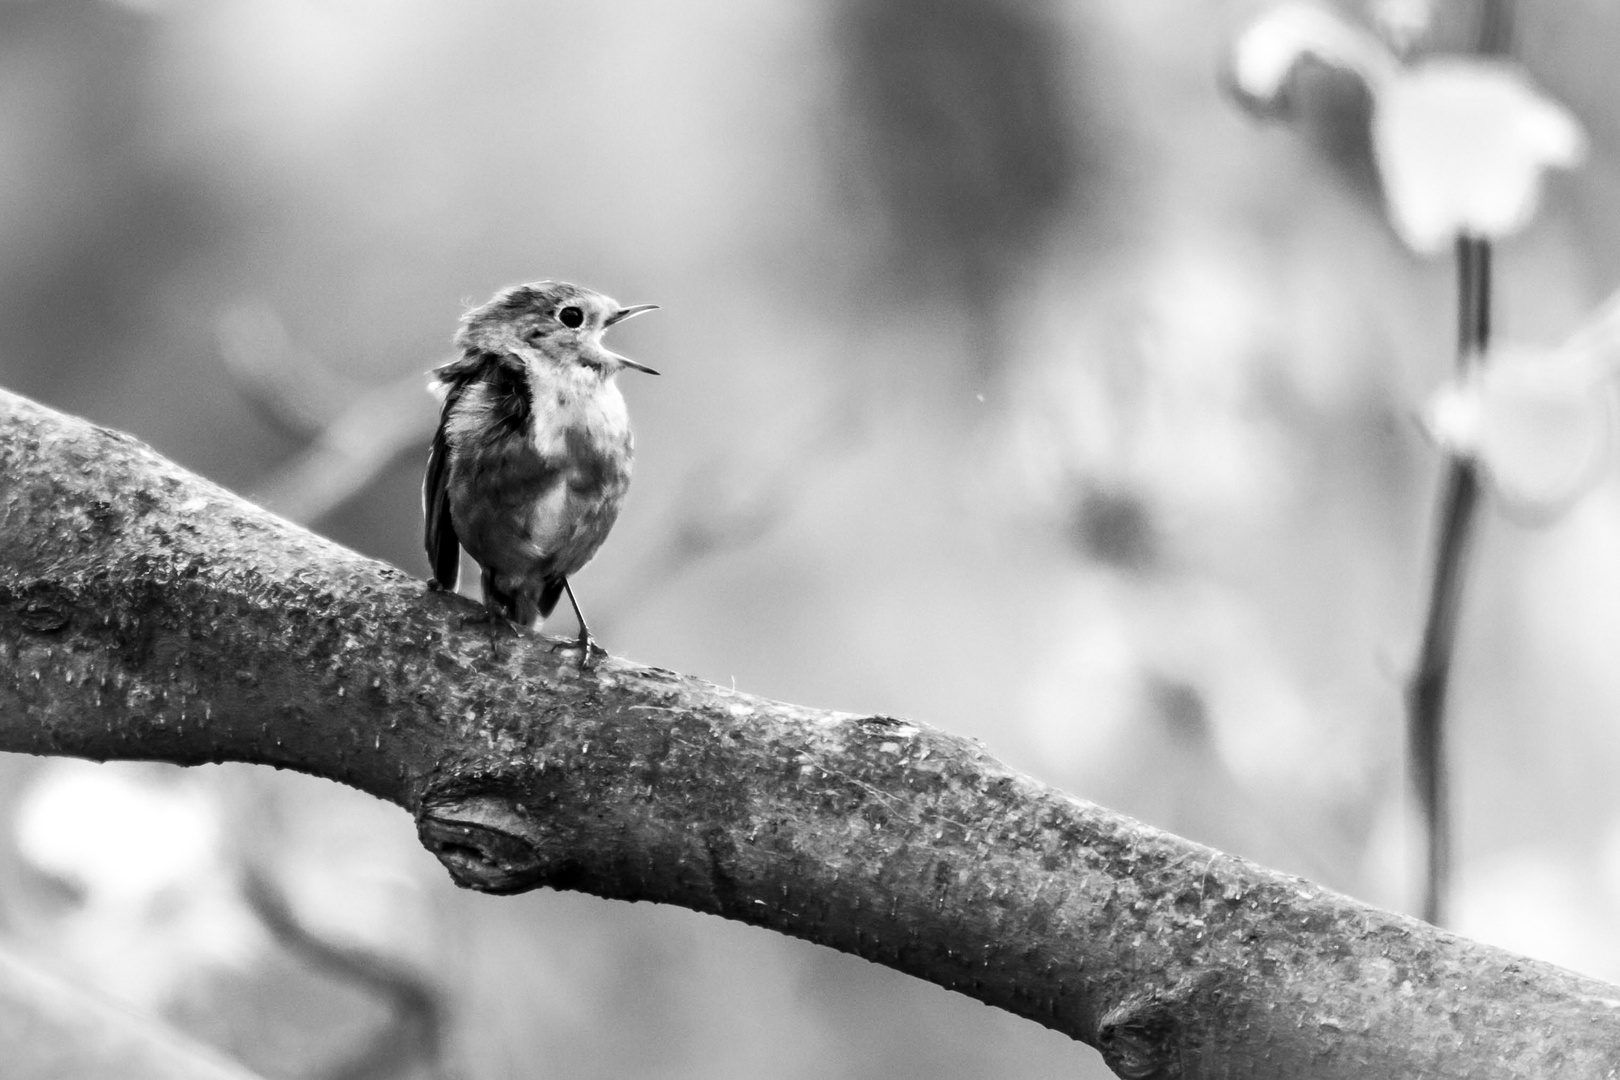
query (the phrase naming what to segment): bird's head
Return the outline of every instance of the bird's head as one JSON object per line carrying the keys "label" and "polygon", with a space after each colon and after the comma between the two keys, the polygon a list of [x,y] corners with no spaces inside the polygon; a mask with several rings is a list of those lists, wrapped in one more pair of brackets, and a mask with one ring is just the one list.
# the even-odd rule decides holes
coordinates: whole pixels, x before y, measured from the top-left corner
{"label": "bird's head", "polygon": [[659,372],[606,349],[601,340],[605,329],[637,314],[655,309],[657,305],[624,305],[591,290],[567,282],[543,281],[506,287],[488,302],[465,313],[455,343],[466,350],[510,354],[563,369],[576,366],[594,370],[606,379],[626,367],[655,375]]}

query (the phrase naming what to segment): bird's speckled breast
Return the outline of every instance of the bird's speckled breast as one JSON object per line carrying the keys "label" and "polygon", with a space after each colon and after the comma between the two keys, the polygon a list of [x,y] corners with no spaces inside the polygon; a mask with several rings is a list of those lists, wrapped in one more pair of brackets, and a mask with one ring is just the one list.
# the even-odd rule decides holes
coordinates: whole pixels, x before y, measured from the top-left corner
{"label": "bird's speckled breast", "polygon": [[624,400],[616,385],[583,371],[584,378],[569,382],[543,398],[530,397],[526,425],[490,423],[495,410],[509,406],[487,382],[471,387],[447,432],[452,449],[452,517],[468,553],[511,585],[573,574],[595,554],[612,526],[629,483],[632,440]]}

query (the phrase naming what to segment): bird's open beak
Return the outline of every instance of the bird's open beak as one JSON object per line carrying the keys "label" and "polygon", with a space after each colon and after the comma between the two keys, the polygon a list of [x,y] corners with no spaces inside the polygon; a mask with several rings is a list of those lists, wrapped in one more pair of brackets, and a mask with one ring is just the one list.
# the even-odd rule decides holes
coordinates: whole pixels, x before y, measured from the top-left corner
{"label": "bird's open beak", "polygon": [[660,372],[647,366],[641,364],[619,355],[617,358],[622,365],[645,373],[651,375],[660,375]]}
{"label": "bird's open beak", "polygon": [[604,326],[609,327],[638,314],[657,309],[660,305],[650,304],[628,306],[621,308],[605,319]]}
{"label": "bird's open beak", "polygon": [[[604,329],[638,314],[657,309],[659,305],[649,304],[627,306],[621,308],[606,318],[604,322]],[[621,365],[652,375],[660,375],[658,371],[617,354],[610,354]]]}
{"label": "bird's open beak", "polygon": [[609,373],[614,372],[622,368],[631,368],[652,375],[660,375],[658,371],[604,348],[597,344],[594,348],[588,347],[582,351],[580,360],[588,365],[600,368]]}

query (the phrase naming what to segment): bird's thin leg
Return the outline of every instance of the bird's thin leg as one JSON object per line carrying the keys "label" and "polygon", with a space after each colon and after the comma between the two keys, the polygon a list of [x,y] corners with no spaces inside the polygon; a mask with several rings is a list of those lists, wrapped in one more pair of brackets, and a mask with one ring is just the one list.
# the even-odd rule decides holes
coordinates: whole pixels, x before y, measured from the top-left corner
{"label": "bird's thin leg", "polygon": [[564,587],[574,611],[579,628],[579,635],[576,646],[582,651],[581,664],[587,664],[591,660],[593,652],[606,655],[606,651],[596,644],[589,630],[581,609],[573,592],[570,584],[565,577]]}

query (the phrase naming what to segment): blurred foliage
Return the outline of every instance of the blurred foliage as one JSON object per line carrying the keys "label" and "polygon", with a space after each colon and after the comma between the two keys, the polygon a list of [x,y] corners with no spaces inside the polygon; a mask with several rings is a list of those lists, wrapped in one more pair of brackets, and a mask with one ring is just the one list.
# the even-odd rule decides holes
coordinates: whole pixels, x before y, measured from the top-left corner
{"label": "blurred foliage", "polygon": [[[666,375],[625,386],[638,436],[637,480],[616,533],[577,583],[596,632],[613,651],[786,700],[911,716],[973,737],[1037,776],[1165,827],[1394,907],[1409,899],[1399,687],[1416,636],[1436,463],[1412,416],[1450,368],[1452,270],[1407,254],[1378,206],[1360,91],[1319,76],[1306,90],[1315,139],[1252,122],[1220,95],[1223,50],[1259,3],[960,1],[931,5],[354,0],[0,0],[0,383],[136,434],[192,468],[250,495],[274,492],[311,447],[312,428],[441,361],[462,306],[513,280],[561,277],[664,310],[624,328],[618,346]],[[462,1077],[1101,1077],[1096,1055],[1036,1026],[853,959],[706,917],[550,893],[508,900],[458,894],[414,842],[407,816],[304,778],[233,767],[164,780],[212,793],[226,856],[271,864],[298,912],[435,975],[448,1002],[447,1069]],[[1620,724],[1620,490],[1611,470],[1597,491],[1552,528],[1487,525],[1466,610],[1454,701],[1461,858],[1458,927],[1612,979],[1620,976]],[[1598,4],[1516,6],[1513,51],[1593,136],[1586,169],[1551,181],[1540,220],[1497,255],[1503,336],[1557,342],[1620,280],[1619,116],[1608,76],[1620,15]],[[249,950],[172,960],[134,997],[274,1076],[312,1075],[377,1029],[379,1006],[261,936]],[[0,920],[15,946],[93,975],[71,948],[89,895],[21,851],[10,827],[0,842]],[[417,454],[404,453],[314,523],[343,542],[421,574]],[[1480,5],[1437,1],[1414,49],[1475,38]],[[0,759],[0,819],[12,823],[42,764]],[[364,850],[377,861],[365,886],[341,875]]]}
{"label": "blurred foliage", "polygon": [[990,314],[990,306],[1017,282],[1018,272],[1043,244],[1054,217],[1088,177],[1077,143],[1082,129],[1069,121],[1068,88],[1077,84],[1068,68],[1081,62],[1065,49],[1045,0],[915,0],[879,4],[851,1],[840,10],[837,46],[844,62],[845,102],[857,133],[847,163],[878,195],[877,215],[892,249],[881,280],[905,284],[918,291],[942,290],[956,302]]}

